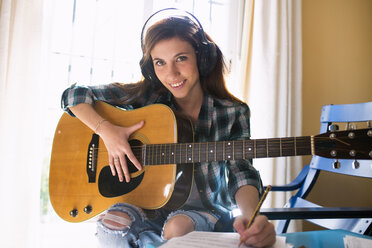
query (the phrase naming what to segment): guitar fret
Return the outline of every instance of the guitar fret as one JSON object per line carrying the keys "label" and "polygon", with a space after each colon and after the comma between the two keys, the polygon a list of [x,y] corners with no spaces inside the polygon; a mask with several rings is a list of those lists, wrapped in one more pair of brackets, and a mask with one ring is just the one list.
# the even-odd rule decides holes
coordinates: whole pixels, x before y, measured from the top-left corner
{"label": "guitar fret", "polygon": [[311,155],[313,151],[312,142],[312,136],[307,136],[305,137],[297,137],[297,155]]}
{"label": "guitar fret", "polygon": [[182,154],[183,156],[182,151],[182,144],[179,144],[178,149],[179,147],[179,159],[178,163],[182,163],[183,162],[182,159]]}
{"label": "guitar fret", "polygon": [[159,144],[157,146],[158,150],[157,148],[157,164],[162,164],[162,154],[161,156],[162,151],[162,147],[161,146],[163,145]]}
{"label": "guitar fret", "polygon": [[296,137],[294,139],[294,155],[297,156],[297,150]]}
{"label": "guitar fret", "polygon": [[147,163],[146,158],[146,147],[148,146],[144,145],[142,147],[142,154],[141,152],[142,157],[142,161],[143,165],[146,165],[146,161]]}
{"label": "guitar fret", "polygon": [[149,148],[149,156],[150,158],[149,165],[152,165],[153,163],[153,158],[152,154],[153,150],[153,145],[150,145]]}
{"label": "guitar fret", "polygon": [[280,139],[271,139],[271,141],[269,143],[269,148],[268,148],[270,152],[269,153],[269,157],[278,157],[282,156],[282,140]]}
{"label": "guitar fret", "polygon": [[163,146],[161,143],[159,146],[159,154],[158,152],[159,160],[159,164],[163,164]]}
{"label": "guitar fret", "polygon": [[180,148],[179,146],[180,150],[180,162],[178,163],[183,163],[184,161],[183,157],[184,155],[183,145],[185,144],[180,144]]}
{"label": "guitar fret", "polygon": [[232,142],[232,152],[233,160],[235,160],[235,142]]}
{"label": "guitar fret", "polygon": [[246,159],[245,150],[245,145],[246,147],[245,143],[245,140],[243,140],[243,159]]}
{"label": "guitar fret", "polygon": [[208,143],[204,144],[206,145],[205,160],[206,161],[210,161],[208,159],[209,155],[208,150]]}
{"label": "guitar fret", "polygon": [[194,146],[191,150],[191,154],[193,154],[191,156],[193,164],[194,162]]}
{"label": "guitar fret", "polygon": [[254,158],[257,158],[257,151],[256,144],[256,140],[254,140]]}
{"label": "guitar fret", "polygon": [[226,156],[225,145],[225,141],[223,141],[223,160],[226,160]]}
{"label": "guitar fret", "polygon": [[172,160],[173,158],[172,154],[173,146],[172,144],[169,144],[169,148],[168,153],[169,151],[168,155],[169,159],[167,160],[169,160],[169,164],[172,164]]}
{"label": "guitar fret", "polygon": [[161,156],[159,155],[160,153],[160,146],[158,143],[156,146],[156,164],[161,164]]}
{"label": "guitar fret", "polygon": [[214,161],[217,161],[216,156],[217,152],[216,147],[216,142],[214,142]]}
{"label": "guitar fret", "polygon": [[198,162],[202,161],[201,160],[201,143],[199,143],[199,155],[198,153],[199,157]]}
{"label": "guitar fret", "polygon": [[180,145],[176,144],[175,145],[174,158],[174,162],[176,165],[179,161],[178,158],[179,156],[177,150],[178,152],[178,146]]}
{"label": "guitar fret", "polygon": [[190,145],[189,144],[185,144],[186,148],[186,154],[185,159],[186,163],[189,163],[191,159],[189,155],[190,151]]}
{"label": "guitar fret", "polygon": [[239,160],[244,159],[244,151],[243,140],[239,140],[241,141],[237,141],[233,143],[233,148],[234,152],[233,157],[234,160]]}
{"label": "guitar fret", "polygon": [[168,148],[168,146],[169,145],[165,144],[163,145],[164,149],[162,153],[164,162],[164,164],[169,164]]}
{"label": "guitar fret", "polygon": [[173,147],[170,143],[169,148],[168,153],[169,151],[168,155],[168,159],[170,165],[171,163],[172,155],[171,157],[172,153],[172,147]]}
{"label": "guitar fret", "polygon": [[183,150],[183,145],[185,145],[181,143],[180,145],[179,143],[179,162],[177,163],[182,163],[184,162],[183,159],[184,154],[183,156],[184,151]]}

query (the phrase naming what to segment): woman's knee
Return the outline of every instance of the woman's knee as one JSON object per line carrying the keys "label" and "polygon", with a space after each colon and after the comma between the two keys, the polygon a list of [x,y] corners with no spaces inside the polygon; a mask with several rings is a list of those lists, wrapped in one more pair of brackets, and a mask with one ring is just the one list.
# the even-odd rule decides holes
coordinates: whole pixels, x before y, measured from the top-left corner
{"label": "woman's knee", "polygon": [[101,217],[102,224],[106,227],[112,230],[122,230],[125,228],[130,226],[132,222],[132,221],[129,215],[123,212],[119,211],[109,211]]}
{"label": "woman's knee", "polygon": [[194,231],[194,223],[192,219],[185,215],[179,214],[172,217],[165,223],[163,231],[163,238],[167,240],[171,239],[172,238],[182,236],[192,231]]}

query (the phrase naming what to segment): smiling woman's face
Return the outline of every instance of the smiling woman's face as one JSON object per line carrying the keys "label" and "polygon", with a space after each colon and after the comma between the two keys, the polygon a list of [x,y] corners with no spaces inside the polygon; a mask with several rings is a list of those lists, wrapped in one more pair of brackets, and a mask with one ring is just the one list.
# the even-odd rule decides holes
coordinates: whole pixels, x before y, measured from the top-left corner
{"label": "smiling woman's face", "polygon": [[197,65],[197,60],[195,50],[188,42],[182,40],[177,37],[159,41],[153,48],[151,51],[151,55],[156,75],[161,82],[173,95],[177,99],[187,99],[191,100],[195,97],[199,97],[202,92],[199,77],[199,73]]}

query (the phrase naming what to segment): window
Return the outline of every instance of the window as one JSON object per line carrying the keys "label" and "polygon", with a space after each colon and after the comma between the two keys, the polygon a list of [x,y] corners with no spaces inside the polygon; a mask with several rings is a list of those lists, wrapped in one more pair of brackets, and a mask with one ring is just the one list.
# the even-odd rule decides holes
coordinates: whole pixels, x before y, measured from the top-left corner
{"label": "window", "polygon": [[[103,84],[114,82],[136,82],[142,77],[138,63],[142,55],[140,44],[140,35],[143,23],[155,11],[163,8],[174,7],[186,10],[194,14],[202,24],[205,31],[209,33],[220,47],[225,55],[229,66],[233,65],[237,60],[240,23],[239,19],[241,15],[239,7],[243,1],[213,0],[140,0],[134,1],[112,0],[54,0],[45,2],[45,66],[45,92],[47,107],[46,122],[48,122],[45,141],[47,151],[52,145],[52,139],[57,122],[62,113],[60,109],[60,98],[64,89],[75,82],[86,85]],[[96,240],[92,238],[95,226],[94,221],[77,224],[66,223],[56,216],[49,203],[48,196],[48,177],[49,157],[46,157],[44,167],[41,191],[42,199],[42,220],[44,228],[43,245],[47,247],[58,244],[66,248],[66,242],[76,247],[79,240],[85,247],[90,241],[94,245]],[[229,83],[230,90],[234,93],[233,84]]]}

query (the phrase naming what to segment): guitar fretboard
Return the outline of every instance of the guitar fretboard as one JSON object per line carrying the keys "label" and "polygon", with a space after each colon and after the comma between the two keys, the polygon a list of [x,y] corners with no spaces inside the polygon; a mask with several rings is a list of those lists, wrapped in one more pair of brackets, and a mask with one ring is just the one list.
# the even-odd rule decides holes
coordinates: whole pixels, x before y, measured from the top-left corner
{"label": "guitar fretboard", "polygon": [[192,143],[153,144],[144,145],[142,148],[142,164],[147,165],[175,164],[184,163],[207,162],[230,160],[237,160],[255,158],[280,157],[288,156],[311,155],[311,136],[304,136],[302,137],[281,138],[273,139],[261,139],[249,140],[227,141]]}

